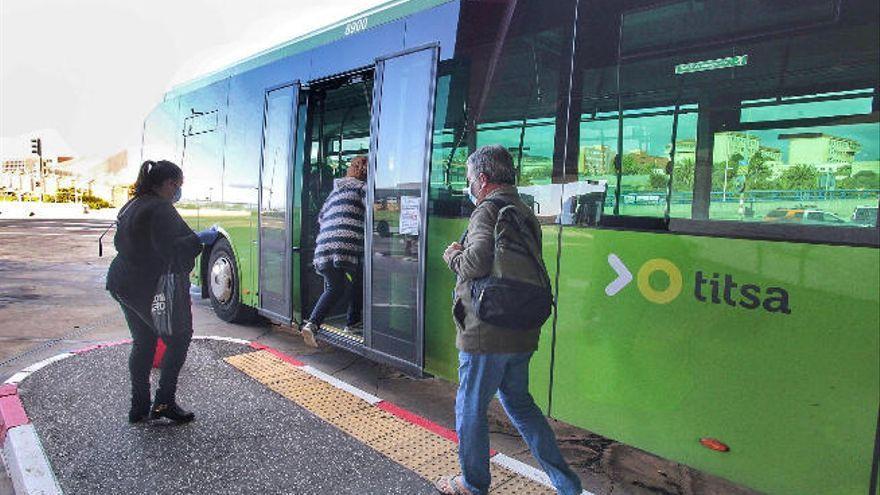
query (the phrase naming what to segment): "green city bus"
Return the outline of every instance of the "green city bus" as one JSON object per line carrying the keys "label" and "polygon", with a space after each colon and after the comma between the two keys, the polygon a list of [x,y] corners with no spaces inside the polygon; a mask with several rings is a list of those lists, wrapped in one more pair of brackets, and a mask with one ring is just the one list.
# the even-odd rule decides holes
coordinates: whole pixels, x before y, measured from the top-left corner
{"label": "green city bus", "polygon": [[223,235],[203,252],[194,279],[221,319],[240,322],[257,314],[281,324],[300,325],[322,291],[322,280],[312,265],[319,207],[355,155],[369,156],[364,272],[364,334],[344,333],[341,304],[319,334],[320,340],[415,374],[456,380],[457,354],[451,308],[453,277],[440,257],[445,247],[461,236],[473,207],[464,193],[466,156],[482,144],[504,144],[516,160],[519,191],[543,224],[543,253],[558,303],[545,327],[531,369],[532,393],[548,416],[767,493],[877,494],[878,419],[880,411],[880,239],[876,216],[880,187],[880,8],[875,0],[403,0],[390,2],[170,90],[144,123],[143,159],[170,159],[181,163],[187,181],[179,210],[196,230],[216,225]]}

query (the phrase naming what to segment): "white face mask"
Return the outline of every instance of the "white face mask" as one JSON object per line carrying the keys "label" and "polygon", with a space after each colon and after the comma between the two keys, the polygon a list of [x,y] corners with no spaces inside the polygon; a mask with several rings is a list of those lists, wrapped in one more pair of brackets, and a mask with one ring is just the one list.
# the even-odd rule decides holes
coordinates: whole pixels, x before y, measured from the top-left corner
{"label": "white face mask", "polygon": [[181,199],[182,195],[182,188],[178,187],[175,191],[174,195],[171,199],[172,203],[176,203]]}
{"label": "white face mask", "polygon": [[476,195],[472,192],[472,188],[471,186],[475,183],[471,183],[471,184],[465,187],[464,190],[465,194],[467,195],[469,199],[475,206],[477,205],[478,199]]}

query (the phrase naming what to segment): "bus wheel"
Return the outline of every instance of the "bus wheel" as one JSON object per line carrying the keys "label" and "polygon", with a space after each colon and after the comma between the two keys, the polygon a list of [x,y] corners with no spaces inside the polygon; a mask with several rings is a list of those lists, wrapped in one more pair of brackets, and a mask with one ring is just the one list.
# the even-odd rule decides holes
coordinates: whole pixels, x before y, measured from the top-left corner
{"label": "bus wheel", "polygon": [[229,322],[244,322],[250,320],[253,315],[252,309],[240,302],[238,271],[232,249],[227,240],[221,238],[214,244],[208,265],[208,272],[207,276],[210,300],[215,313],[223,320]]}

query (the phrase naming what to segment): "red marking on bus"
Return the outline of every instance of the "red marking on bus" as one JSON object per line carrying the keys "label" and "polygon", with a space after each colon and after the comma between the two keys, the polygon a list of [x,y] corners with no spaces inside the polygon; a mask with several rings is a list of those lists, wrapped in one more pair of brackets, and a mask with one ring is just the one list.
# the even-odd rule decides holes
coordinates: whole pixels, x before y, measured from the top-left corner
{"label": "red marking on bus", "polygon": [[723,452],[727,452],[730,450],[729,446],[722,442],[716,439],[710,438],[701,438],[700,442],[703,446],[716,451]]}

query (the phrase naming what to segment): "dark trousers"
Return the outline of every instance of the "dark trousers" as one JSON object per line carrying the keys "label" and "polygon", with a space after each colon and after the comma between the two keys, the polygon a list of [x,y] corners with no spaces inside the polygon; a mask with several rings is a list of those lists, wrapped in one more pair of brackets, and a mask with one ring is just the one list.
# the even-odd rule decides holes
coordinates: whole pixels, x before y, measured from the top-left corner
{"label": "dark trousers", "polygon": [[[350,270],[333,266],[324,268],[320,272],[324,279],[324,291],[316,303],[309,320],[317,325],[321,325],[331,310],[344,296],[349,285],[350,298],[346,324],[351,325],[361,322],[362,313],[363,286],[362,275],[363,271],[361,267]],[[351,276],[351,282],[348,281],[347,274]]]}
{"label": "dark trousers", "polygon": [[[114,298],[120,303],[133,340],[129,363],[133,404],[148,404],[150,400],[150,383],[149,378],[158,338],[152,327],[149,301],[143,297],[130,298],[114,294]],[[158,404],[169,404],[175,401],[178,378],[187,355],[193,332],[191,305],[176,305],[173,310],[174,325],[173,335],[163,337],[166,348],[161,365],[161,374],[155,399]],[[182,288],[189,291],[188,283]]]}

